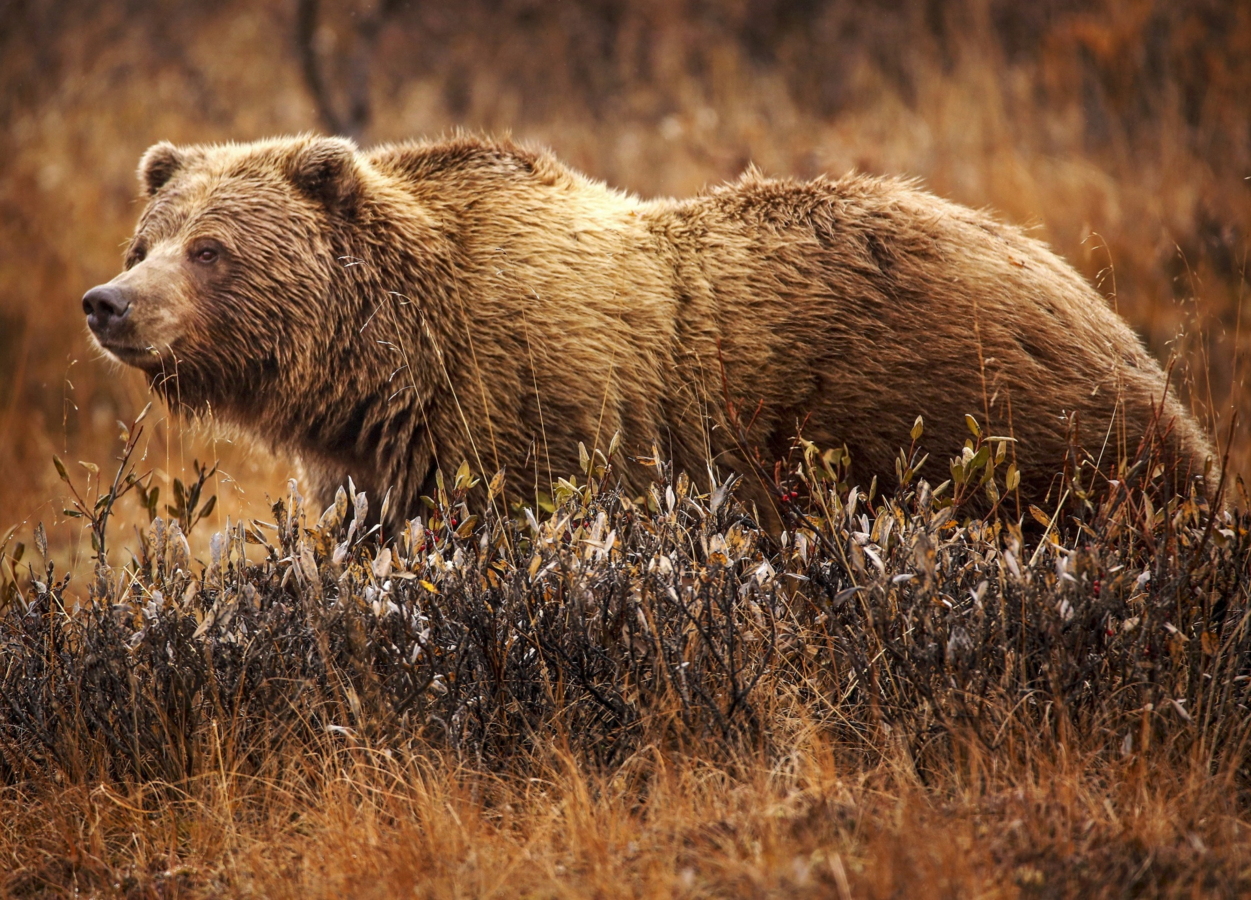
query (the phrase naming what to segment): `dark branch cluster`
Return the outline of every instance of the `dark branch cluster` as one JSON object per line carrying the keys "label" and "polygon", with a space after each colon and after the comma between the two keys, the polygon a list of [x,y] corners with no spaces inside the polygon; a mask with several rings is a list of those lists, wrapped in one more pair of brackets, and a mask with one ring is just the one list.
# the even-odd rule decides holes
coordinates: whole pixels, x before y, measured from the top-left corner
{"label": "dark branch cluster", "polygon": [[585,483],[563,479],[549,513],[499,513],[496,476],[483,509],[468,509],[477,482],[465,468],[437,491],[428,514],[394,535],[367,528],[369,499],[345,489],[325,512],[308,511],[294,484],[267,522],[236,523],[211,538],[208,560],[192,562],[179,522],[156,517],[124,568],[100,566],[86,597],[77,599],[49,565],[12,589],[0,619],[0,771],[9,783],[42,776],[176,781],[201,771],[221,754],[258,769],[283,748],[353,744],[413,751],[430,748],[491,769],[515,769],[534,753],[556,745],[599,765],[613,766],[639,751],[784,754],[797,729],[820,729],[840,745],[871,758],[901,744],[922,773],[968,741],[996,754],[1072,742],[1111,756],[1195,753],[1246,785],[1245,754],[1251,731],[1251,514],[1212,511],[1201,496],[1169,497],[1147,481],[1096,508],[1060,510],[1042,536],[996,520],[959,522],[953,506],[920,480],[878,497],[848,487],[822,457],[809,452],[789,484],[776,486],[796,515],[781,533],[763,532],[733,497],[733,482],[699,487],[659,463],[649,494],[634,499],[612,489],[612,466],[602,453],[585,461]]}

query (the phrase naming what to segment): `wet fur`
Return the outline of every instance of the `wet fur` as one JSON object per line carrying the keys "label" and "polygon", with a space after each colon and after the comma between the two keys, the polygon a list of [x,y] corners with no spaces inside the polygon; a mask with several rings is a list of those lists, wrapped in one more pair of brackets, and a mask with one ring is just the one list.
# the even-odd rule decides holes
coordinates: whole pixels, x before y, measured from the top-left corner
{"label": "wet fur", "polygon": [[[175,247],[210,231],[230,250],[228,277],[202,284],[153,267],[138,302],[177,306],[183,332],[143,366],[173,403],[197,412],[207,406],[302,461],[322,504],[349,475],[375,498],[392,488],[394,510],[412,515],[437,466],[453,471],[463,459],[487,475],[506,465],[510,497],[530,501],[556,477],[578,472],[578,442],[604,447],[618,430],[625,437],[618,471],[634,491],[648,483],[650,470],[637,460],[655,445],[681,469],[702,473],[709,457],[724,469],[746,471],[741,448],[725,421],[725,391],[754,419],[748,440],[767,459],[785,454],[798,431],[822,447],[848,446],[857,480],[894,484],[896,455],[917,415],[924,415],[929,478],[939,482],[968,437],[963,416],[972,412],[991,433],[1013,435],[1024,500],[1042,499],[1065,460],[1075,410],[1082,443],[1108,467],[1122,452],[1135,450],[1159,408],[1167,453],[1183,472],[1200,472],[1213,451],[1196,422],[1167,390],[1165,374],[1130,329],[1077,273],[1043,244],[983,213],[943,201],[906,181],[857,175],[805,182],[767,179],[754,171],[689,199],[642,201],[572,171],[545,152],[478,137],[384,146],[362,153],[344,140],[302,137],[252,144],[150,149],[139,172],[149,199],[135,242]],[[764,508],[769,496],[749,477],[742,490]]]}

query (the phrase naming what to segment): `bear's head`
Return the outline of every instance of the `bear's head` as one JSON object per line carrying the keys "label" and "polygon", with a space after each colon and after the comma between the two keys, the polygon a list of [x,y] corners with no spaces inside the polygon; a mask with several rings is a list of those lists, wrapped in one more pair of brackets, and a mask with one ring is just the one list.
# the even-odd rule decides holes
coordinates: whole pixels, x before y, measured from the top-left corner
{"label": "bear's head", "polygon": [[199,411],[207,405],[261,412],[266,391],[302,388],[294,373],[308,374],[322,365],[320,354],[333,338],[334,324],[352,320],[352,315],[330,307],[344,296],[335,286],[344,279],[359,226],[367,168],[348,139],[305,136],[253,144],[179,147],[161,142],[145,152],[138,171],[146,204],[125,256],[124,271],[109,282],[87,291],[81,303],[97,345],[115,359],[144,370],[175,407]]}

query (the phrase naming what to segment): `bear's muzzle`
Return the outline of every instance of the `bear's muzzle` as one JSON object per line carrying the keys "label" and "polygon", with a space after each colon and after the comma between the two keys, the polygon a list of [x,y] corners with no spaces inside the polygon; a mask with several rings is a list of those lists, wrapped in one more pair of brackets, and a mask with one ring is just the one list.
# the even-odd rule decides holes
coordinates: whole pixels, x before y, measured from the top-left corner
{"label": "bear's muzzle", "polygon": [[131,304],[126,294],[119,286],[109,284],[92,287],[83,297],[82,303],[88,326],[99,341],[106,346],[115,341],[131,311]]}

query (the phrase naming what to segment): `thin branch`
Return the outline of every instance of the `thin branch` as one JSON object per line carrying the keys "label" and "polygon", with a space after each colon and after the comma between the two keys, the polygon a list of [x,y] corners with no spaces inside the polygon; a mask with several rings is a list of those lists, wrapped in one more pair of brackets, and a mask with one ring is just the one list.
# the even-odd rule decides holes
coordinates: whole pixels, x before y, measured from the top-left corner
{"label": "thin branch", "polygon": [[324,128],[329,132],[360,139],[372,120],[370,76],[378,42],[387,22],[399,8],[398,0],[385,0],[374,10],[357,17],[343,89],[346,112],[339,111],[316,48],[317,27],[321,5],[319,0],[298,0],[296,14],[296,45],[305,82],[314,101]]}
{"label": "thin branch", "polygon": [[323,78],[314,43],[320,0],[298,0],[296,16],[296,44],[305,81],[317,107],[319,116],[326,130],[334,134],[341,134],[345,132],[344,124],[334,109]]}

